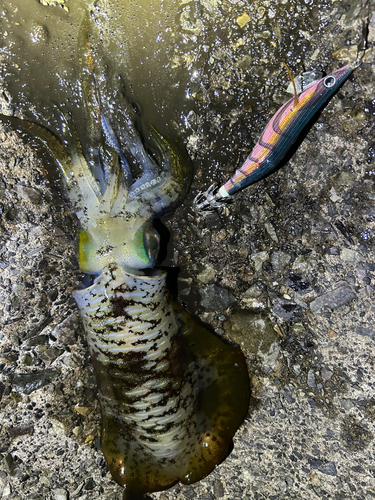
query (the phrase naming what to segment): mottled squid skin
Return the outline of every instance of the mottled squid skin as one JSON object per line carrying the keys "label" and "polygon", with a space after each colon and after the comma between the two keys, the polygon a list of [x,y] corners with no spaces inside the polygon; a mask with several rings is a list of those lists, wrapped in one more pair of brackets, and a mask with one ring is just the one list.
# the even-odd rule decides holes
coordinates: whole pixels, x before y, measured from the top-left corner
{"label": "mottled squid skin", "polygon": [[[227,456],[235,432],[247,414],[250,392],[246,364],[239,348],[226,343],[199,324],[172,300],[166,285],[166,273],[154,267],[158,255],[160,239],[152,221],[170,212],[182,201],[190,185],[192,173],[190,164],[155,129],[150,128],[149,133],[159,158],[159,164],[149,156],[130,119],[123,124],[123,135],[135,152],[143,173],[135,180],[118,140],[103,112],[93,72],[92,56],[88,43],[88,20],[84,19],[80,43],[81,83],[90,143],[85,155],[71,121],[62,115],[70,132],[70,151],[50,131],[36,124],[2,116],[2,120],[54,158],[64,181],[70,203],[80,222],[78,257],[81,270],[92,276],[92,284],[73,293],[82,317],[98,386],[102,420],[101,445],[109,469],[114,479],[130,494],[162,490],[178,482],[191,483],[202,478]],[[102,180],[95,179],[90,163],[103,172]]]}
{"label": "mottled squid skin", "polygon": [[[247,374],[239,348],[227,345],[213,334],[197,324],[173,303],[166,287],[166,274],[162,272],[150,277],[129,274],[122,266],[110,264],[103,270],[98,279],[91,287],[73,293],[83,318],[99,390],[102,418],[102,448],[110,471],[117,482],[132,491],[148,492],[167,488],[176,482],[191,483],[201,479],[226,457],[234,433],[246,414],[249,394]],[[110,290],[110,295],[104,300],[106,290]]]}

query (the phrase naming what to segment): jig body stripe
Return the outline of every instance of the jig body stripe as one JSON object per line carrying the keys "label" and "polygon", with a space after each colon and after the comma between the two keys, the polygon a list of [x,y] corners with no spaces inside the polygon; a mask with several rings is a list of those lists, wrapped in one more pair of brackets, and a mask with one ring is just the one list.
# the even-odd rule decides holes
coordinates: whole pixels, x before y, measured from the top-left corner
{"label": "jig body stripe", "polygon": [[227,182],[220,187],[214,198],[218,200],[229,196],[266,176],[273,171],[299,137],[301,133],[318,112],[325,106],[328,101],[353,72],[359,64],[345,66],[327,76],[316,81],[299,95],[297,106],[293,97],[283,105],[270,120],[254,148],[243,164]]}

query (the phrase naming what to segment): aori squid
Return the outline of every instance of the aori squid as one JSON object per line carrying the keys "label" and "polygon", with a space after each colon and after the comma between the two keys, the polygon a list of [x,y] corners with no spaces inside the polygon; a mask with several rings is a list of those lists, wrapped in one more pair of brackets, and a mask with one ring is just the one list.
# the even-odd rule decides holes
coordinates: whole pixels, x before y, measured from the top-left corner
{"label": "aori squid", "polygon": [[[191,484],[209,473],[228,455],[233,435],[247,414],[250,388],[246,365],[239,347],[227,344],[194,320],[171,298],[166,285],[166,272],[154,267],[159,252],[160,238],[153,225],[153,220],[171,212],[183,199],[190,185],[192,172],[189,162],[181,158],[176,148],[151,127],[149,132],[158,160],[147,152],[130,119],[122,126],[127,148],[131,148],[143,170],[142,174],[135,180],[121,145],[104,113],[94,75],[93,59],[88,40],[88,18],[84,19],[81,30],[80,50],[81,84],[90,144],[85,155],[71,120],[62,115],[70,134],[70,151],[50,131],[35,123],[3,116],[1,120],[50,155],[58,166],[65,185],[70,204],[79,221],[78,258],[80,269],[92,278],[87,287],[75,291],[74,296],[83,320],[98,387],[102,421],[101,447],[112,476],[125,490],[127,497],[168,488],[178,481]],[[102,172],[102,178],[98,181],[98,172]]]}

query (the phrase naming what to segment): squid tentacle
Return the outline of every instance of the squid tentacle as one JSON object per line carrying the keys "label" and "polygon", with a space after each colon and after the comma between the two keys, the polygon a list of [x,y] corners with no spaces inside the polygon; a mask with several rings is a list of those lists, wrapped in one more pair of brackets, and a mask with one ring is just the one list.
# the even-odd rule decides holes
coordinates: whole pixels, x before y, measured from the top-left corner
{"label": "squid tentacle", "polygon": [[150,180],[133,184],[129,193],[129,200],[136,198],[141,201],[150,213],[154,213],[156,217],[160,217],[172,211],[181,201],[186,195],[192,179],[192,170],[187,158],[182,159],[173,145],[160,135],[154,127],[150,127],[150,135],[161,157],[161,164],[162,168],[158,176]]}

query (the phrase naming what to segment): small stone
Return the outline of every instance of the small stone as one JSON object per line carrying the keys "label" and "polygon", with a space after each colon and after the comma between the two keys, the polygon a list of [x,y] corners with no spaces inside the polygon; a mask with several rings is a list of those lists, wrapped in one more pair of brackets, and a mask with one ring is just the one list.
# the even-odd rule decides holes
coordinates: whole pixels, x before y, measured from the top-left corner
{"label": "small stone", "polygon": [[277,298],[272,308],[272,312],[278,316],[287,320],[292,319],[302,314],[302,310],[301,306],[292,301],[285,299]]}
{"label": "small stone", "polygon": [[325,367],[322,367],[320,372],[323,383],[325,383],[333,376],[333,372]]}
{"label": "small stone", "polygon": [[26,366],[32,366],[33,362],[33,360],[31,356],[27,353],[23,355],[21,359],[21,363]]}
{"label": "small stone", "polygon": [[89,478],[85,481],[84,490],[89,491],[93,490],[96,486],[96,484],[93,478]]}
{"label": "small stone", "polygon": [[74,408],[77,413],[85,417],[86,417],[92,412],[94,408],[93,407],[75,406]]}
{"label": "small stone", "polygon": [[198,280],[205,284],[211,284],[215,282],[216,274],[214,268],[207,266],[202,272],[198,274],[197,279],[198,277]]}
{"label": "small stone", "polygon": [[30,338],[25,341],[24,344],[26,346],[31,347],[43,345],[48,345],[49,343],[48,335],[37,335],[35,336]]}
{"label": "small stone", "polygon": [[63,488],[56,488],[58,489],[54,489],[52,493],[53,493],[53,499],[56,500],[67,500],[68,498],[68,492]]}
{"label": "small stone", "polygon": [[250,21],[250,18],[248,14],[246,12],[237,18],[237,24],[242,28],[247,25]]}
{"label": "small stone", "polygon": [[5,486],[2,494],[2,498],[4,499],[9,496],[11,495],[12,491],[10,483],[7,483]]}
{"label": "small stone", "polygon": [[44,370],[41,370],[35,373],[16,374],[10,377],[10,380],[13,386],[20,392],[26,394],[30,394],[34,391],[43,387],[47,385],[57,376],[57,372],[52,369],[48,369]]}
{"label": "small stone", "polygon": [[187,487],[183,492],[184,497],[190,500],[191,499],[196,498],[196,494],[195,490],[191,487]]}
{"label": "small stone", "polygon": [[262,267],[262,264],[268,260],[269,258],[269,254],[267,251],[263,251],[254,254],[251,256],[251,260],[253,260],[255,269],[257,272],[261,271]]}
{"label": "small stone", "polygon": [[5,467],[6,470],[10,476],[13,476],[17,468],[17,464],[15,463],[13,458],[11,454],[9,453],[4,456],[3,460]]}
{"label": "small stone", "polygon": [[375,337],[374,330],[371,328],[366,326],[358,325],[357,325],[356,329],[356,333],[359,335],[363,336],[367,336],[374,340]]}
{"label": "small stone", "polygon": [[38,205],[41,203],[41,193],[38,189],[26,186],[19,184],[15,185],[15,189],[20,196],[21,197],[26,200],[33,204]]}
{"label": "small stone", "polygon": [[340,259],[345,262],[351,263],[352,264],[356,264],[364,259],[362,257],[357,251],[347,248],[343,248],[340,253]]}
{"label": "small stone", "polygon": [[274,227],[271,223],[267,222],[264,223],[264,224],[266,231],[272,240],[276,243],[279,241]]}
{"label": "small stone", "polygon": [[50,484],[50,479],[46,476],[42,476],[44,475],[40,476],[39,481],[40,484],[43,485],[49,486]]}
{"label": "small stone", "polygon": [[337,475],[337,472],[335,464],[333,462],[329,462],[319,467],[319,469],[318,470],[326,475],[335,476]]}
{"label": "small stone", "polygon": [[314,371],[311,368],[308,372],[307,381],[307,385],[312,388],[315,388],[316,386]]}
{"label": "small stone", "polygon": [[218,480],[215,480],[213,486],[213,492],[216,498],[220,498],[224,496],[224,487],[222,481]]}
{"label": "small stone", "polygon": [[291,260],[291,256],[285,252],[279,251],[274,251],[271,257],[271,263],[273,268],[275,272],[279,272],[286,268]]}
{"label": "small stone", "polygon": [[355,291],[347,283],[343,283],[335,289],[331,291],[325,293],[318,297],[310,303],[310,308],[313,313],[316,314],[320,312],[322,308],[327,307],[331,309],[336,309],[348,303],[357,297]]}
{"label": "small stone", "polygon": [[228,308],[232,304],[236,302],[236,299],[231,292],[226,289],[213,284],[208,286],[204,289],[200,291],[201,299],[201,306],[207,309],[212,310],[222,310]]}
{"label": "small stone", "polygon": [[246,290],[242,296],[243,299],[256,298],[257,298],[262,294],[262,290],[255,284]]}
{"label": "small stone", "polygon": [[334,330],[332,328],[328,328],[327,331],[328,337],[331,339],[333,339],[337,337],[338,335],[338,333]]}
{"label": "small stone", "polygon": [[330,191],[330,198],[334,203],[336,202],[340,202],[342,201],[342,197],[338,195],[334,187],[332,187]]}
{"label": "small stone", "polygon": [[74,345],[77,341],[77,330],[81,321],[79,319],[78,314],[73,314],[60,323],[55,327],[51,333],[51,335],[55,337],[58,343],[64,346],[67,345]]}

